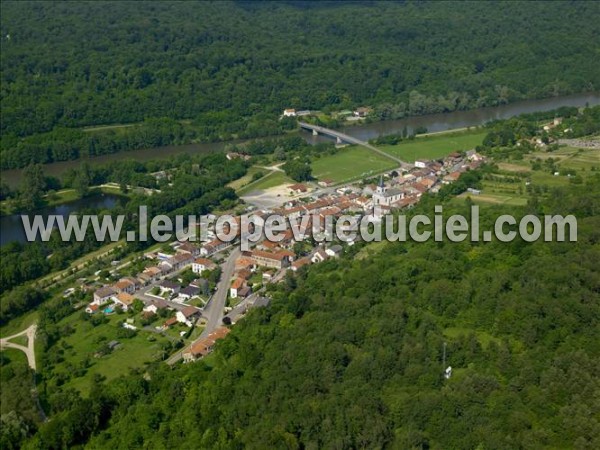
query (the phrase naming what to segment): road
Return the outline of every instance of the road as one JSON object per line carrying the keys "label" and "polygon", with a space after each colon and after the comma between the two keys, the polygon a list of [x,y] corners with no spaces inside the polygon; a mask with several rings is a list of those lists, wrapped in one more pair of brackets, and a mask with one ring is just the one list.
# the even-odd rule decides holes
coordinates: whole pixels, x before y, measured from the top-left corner
{"label": "road", "polygon": [[[14,335],[4,338],[0,339],[0,349],[11,348],[23,351],[26,355],[28,362],[29,366],[36,372],[36,364],[34,347],[35,337],[37,326],[36,324],[32,324],[31,326],[24,330]],[[10,342],[10,340],[23,335],[26,335],[28,338],[28,346],[26,347],[22,345]]]}
{"label": "road", "polygon": [[206,326],[197,340],[180,351],[171,356],[167,361],[170,366],[182,359],[184,351],[199,340],[206,337],[222,324],[222,320],[224,316],[224,309],[232,277],[235,270],[235,262],[241,254],[240,248],[236,245],[226,260],[222,265],[222,275],[215,292],[203,310],[203,315],[207,320]]}

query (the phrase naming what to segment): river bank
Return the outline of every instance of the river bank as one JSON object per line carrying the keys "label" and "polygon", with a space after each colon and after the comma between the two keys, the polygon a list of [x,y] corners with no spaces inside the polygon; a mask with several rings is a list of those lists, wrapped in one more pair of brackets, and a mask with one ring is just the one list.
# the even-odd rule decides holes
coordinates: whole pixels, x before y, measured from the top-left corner
{"label": "river bank", "polygon": [[[365,141],[384,135],[400,133],[406,128],[409,133],[418,128],[426,128],[431,133],[480,126],[490,121],[510,118],[521,114],[551,110],[566,106],[584,107],[600,104],[600,93],[594,92],[537,100],[530,100],[512,103],[495,107],[489,107],[470,110],[419,116],[408,117],[401,119],[350,125],[341,128],[340,131],[358,139]],[[53,163],[45,165],[44,169],[47,176],[59,177],[65,172],[70,169],[79,167],[84,160],[92,164],[104,164],[109,162],[130,159],[141,161],[165,158],[179,154],[191,154],[221,151],[229,144],[244,143],[238,140],[225,142],[192,144],[160,147],[104,155],[93,158],[83,159]],[[10,187],[14,188],[18,186],[22,178],[22,169],[13,169],[0,172],[0,179]],[[324,136],[315,136],[302,132],[297,132],[309,143],[328,141]]]}

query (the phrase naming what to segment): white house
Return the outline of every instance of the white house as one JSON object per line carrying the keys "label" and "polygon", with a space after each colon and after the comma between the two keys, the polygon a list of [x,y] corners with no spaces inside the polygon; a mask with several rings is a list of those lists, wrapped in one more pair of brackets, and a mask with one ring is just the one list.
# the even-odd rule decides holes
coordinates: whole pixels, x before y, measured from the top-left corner
{"label": "white house", "polygon": [[238,296],[238,291],[242,289],[243,288],[245,284],[245,280],[241,278],[236,278],[232,284],[230,288],[230,297],[233,298],[237,298]]}
{"label": "white house", "polygon": [[416,160],[414,164],[416,168],[426,168],[427,164],[426,161],[420,160]]}
{"label": "white house", "polygon": [[94,299],[92,303],[95,304],[100,305],[104,304],[110,300],[113,295],[117,294],[117,291],[113,287],[109,286],[105,286],[100,288],[94,292]]}
{"label": "white house", "polygon": [[197,274],[199,274],[207,270],[212,270],[216,268],[216,264],[210,260],[206,258],[197,258],[192,264],[192,271]]}
{"label": "white house", "polygon": [[286,117],[295,117],[296,115],[296,110],[294,109],[285,109],[283,112],[283,116]]}
{"label": "white house", "polygon": [[178,322],[183,323],[190,327],[193,325],[193,321],[196,317],[200,315],[200,310],[193,306],[189,306],[176,313],[176,318]]}

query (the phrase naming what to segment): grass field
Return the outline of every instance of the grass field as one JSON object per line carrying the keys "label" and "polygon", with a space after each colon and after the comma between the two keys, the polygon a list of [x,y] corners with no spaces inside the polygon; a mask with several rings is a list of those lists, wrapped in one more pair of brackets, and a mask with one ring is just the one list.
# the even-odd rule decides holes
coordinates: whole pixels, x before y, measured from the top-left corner
{"label": "grass field", "polygon": [[[56,370],[60,372],[71,372],[70,367],[79,367],[82,361],[89,358],[91,364],[84,376],[71,378],[65,385],[74,388],[85,394],[89,392],[93,375],[97,373],[104,376],[109,380],[128,373],[133,368],[143,367],[144,363],[152,361],[159,350],[160,344],[168,340],[157,334],[141,330],[132,338],[121,338],[117,336],[118,329],[117,322],[124,320],[128,316],[116,314],[109,316],[109,323],[94,327],[88,322],[82,320],[77,312],[59,322],[61,326],[71,325],[75,329],[74,333],[63,339],[67,346],[64,352],[64,362]],[[113,340],[118,340],[122,346],[99,358],[94,358],[94,353],[103,345]],[[153,336],[157,339],[153,342],[148,341],[148,336]]]}
{"label": "grass field", "polygon": [[426,160],[443,157],[455,151],[468,150],[473,148],[482,143],[486,133],[482,131],[469,132],[453,133],[426,136],[402,142],[396,145],[386,145],[378,146],[382,150],[411,163],[418,159],[424,159]]}
{"label": "grass field", "polygon": [[336,182],[340,182],[368,176],[372,174],[395,168],[399,165],[391,160],[362,147],[353,146],[339,150],[336,154],[322,157],[312,161],[313,176],[318,179],[328,178]]}
{"label": "grass field", "polygon": [[255,182],[248,184],[242,188],[237,191],[238,195],[242,195],[257,190],[262,190],[285,184],[291,184],[295,183],[294,181],[285,175],[285,173],[278,171],[273,171]]}
{"label": "grass field", "polygon": [[247,174],[242,177],[227,184],[227,186],[235,190],[239,190],[252,181],[252,178],[256,173],[261,172],[267,174],[269,170],[259,168],[255,166],[248,168]]}

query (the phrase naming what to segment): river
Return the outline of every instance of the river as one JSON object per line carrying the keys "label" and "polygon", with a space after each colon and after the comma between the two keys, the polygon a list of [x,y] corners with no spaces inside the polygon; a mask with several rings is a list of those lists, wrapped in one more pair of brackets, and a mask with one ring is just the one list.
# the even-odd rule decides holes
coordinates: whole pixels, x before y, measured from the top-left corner
{"label": "river", "polygon": [[[344,133],[365,141],[383,135],[401,133],[405,126],[410,132],[419,127],[426,127],[429,133],[481,125],[492,120],[506,119],[520,114],[552,110],[564,106],[592,106],[600,104],[600,93],[586,93],[539,100],[531,100],[504,105],[473,110],[405,118],[404,119],[349,126],[343,129]],[[205,153],[223,150],[225,143],[207,143],[176,146],[169,146],[100,156],[87,160],[91,163],[98,164],[132,158],[141,161],[164,158],[174,155],[186,153]],[[83,206],[109,209],[115,205],[119,197],[108,195],[102,197],[93,197],[50,208],[46,208],[39,212],[42,215],[55,214],[67,215]],[[0,217],[0,245],[16,240],[22,242],[25,238],[19,215]],[[59,176],[68,169],[79,167],[82,160],[46,164],[44,168],[47,175]],[[1,180],[13,187],[18,186],[21,180],[22,171],[17,169],[0,172]],[[309,133],[301,132],[302,136],[309,142],[319,142],[328,139],[321,136],[313,136]]]}
{"label": "river", "polygon": [[[435,132],[458,128],[478,126],[495,119],[505,119],[521,114],[555,109],[564,106],[573,106],[582,107],[588,105],[592,106],[600,104],[600,93],[586,93],[539,100],[531,100],[499,106],[466,111],[458,111],[449,113],[412,117],[404,119],[349,126],[343,129],[345,133],[365,141],[381,135],[400,133],[406,125],[409,132],[418,127],[425,127],[430,132]],[[223,150],[225,143],[214,143],[192,144],[176,146],[168,146],[99,156],[86,160],[93,164],[98,164],[126,159],[134,159],[141,161],[164,158],[174,155],[186,153],[205,153]],[[82,160],[59,162],[45,165],[44,169],[47,175],[57,177],[69,169],[79,167]],[[0,171],[0,178],[11,187],[19,186],[22,176],[22,169]],[[300,133],[309,142],[317,142],[327,138],[319,136],[315,137],[305,132]]]}
{"label": "river", "polygon": [[[38,214],[44,217],[44,221],[50,215],[59,215],[66,217],[72,213],[81,210],[82,208],[105,209],[111,209],[118,204],[123,204],[127,202],[127,197],[111,194],[97,194],[86,198],[72,201],[60,205],[42,208],[29,214],[30,218]],[[0,246],[14,241],[21,242],[25,242],[26,238],[22,223],[21,214],[11,215],[0,217]]]}

